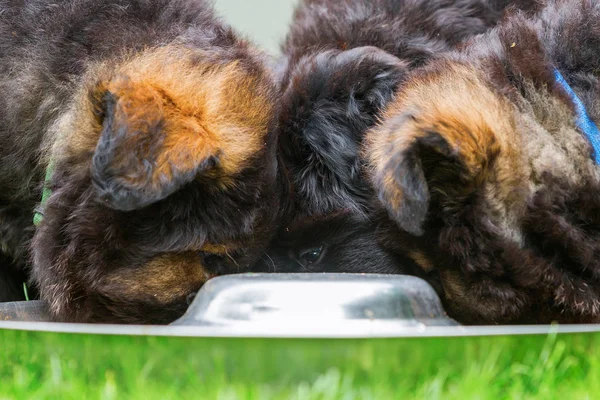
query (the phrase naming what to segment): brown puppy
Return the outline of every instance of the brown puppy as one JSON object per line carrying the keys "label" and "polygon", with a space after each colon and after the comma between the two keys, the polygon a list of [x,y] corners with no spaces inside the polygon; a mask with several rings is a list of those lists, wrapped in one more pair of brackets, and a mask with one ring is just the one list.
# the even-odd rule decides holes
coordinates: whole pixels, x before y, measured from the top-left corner
{"label": "brown puppy", "polygon": [[366,149],[371,168],[372,182],[388,212],[400,229],[389,229],[387,242],[395,244],[398,252],[417,251],[424,258],[424,264],[439,271],[445,304],[451,315],[465,323],[600,322],[600,173],[592,145],[599,136],[593,121],[600,121],[600,3],[589,0],[552,0],[536,18],[530,18],[518,13],[504,21],[499,27],[475,40],[465,49],[447,55],[409,76],[384,114],[381,123],[369,132]]}
{"label": "brown puppy", "polygon": [[508,9],[516,7],[533,12],[537,6],[536,0],[302,0],[299,4],[283,47],[281,82],[282,105],[280,109],[278,130],[281,156],[293,188],[293,211],[289,217],[291,221],[280,231],[257,267],[262,270],[341,271],[421,274],[417,265],[421,259],[413,259],[405,254],[392,254],[383,244],[388,241],[379,234],[389,222],[365,176],[359,151],[367,130],[375,124],[383,108],[393,99],[395,91],[411,69],[421,66],[442,53],[447,52],[495,26]]}
{"label": "brown puppy", "polygon": [[[242,270],[259,256],[277,225],[282,187],[278,179],[273,130],[276,94],[265,57],[214,17],[212,9],[202,0],[156,0],[64,1],[56,4],[38,0],[3,3],[0,7],[0,173],[1,270],[26,268],[34,208],[41,198],[44,177],[48,172],[50,196],[42,206],[43,220],[35,232],[31,247],[33,279],[56,319],[68,321],[146,323],[167,323],[185,312],[187,300],[211,275]],[[4,300],[15,299],[15,289],[4,292]],[[7,286],[15,288],[7,272]]]}

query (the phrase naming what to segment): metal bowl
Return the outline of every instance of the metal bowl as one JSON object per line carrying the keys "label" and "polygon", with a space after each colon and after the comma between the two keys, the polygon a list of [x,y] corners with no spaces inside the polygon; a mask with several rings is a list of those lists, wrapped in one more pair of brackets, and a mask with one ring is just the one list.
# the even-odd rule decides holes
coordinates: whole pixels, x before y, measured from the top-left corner
{"label": "metal bowl", "polygon": [[43,330],[66,332],[141,334],[241,337],[390,337],[409,334],[416,335],[451,327],[463,328],[447,317],[435,292],[429,284],[416,277],[397,275],[306,273],[302,274],[243,274],[223,276],[212,279],[203,286],[184,316],[168,326],[142,327],[132,326],[46,323],[51,320],[44,302],[39,301],[8,303],[0,304],[0,328]]}
{"label": "metal bowl", "polygon": [[458,325],[447,317],[433,288],[423,280],[412,276],[360,274],[243,274],[218,277],[211,280],[204,285],[184,316],[171,325],[204,326],[251,335],[270,334],[322,334],[331,335],[339,333],[390,333],[405,328]]}
{"label": "metal bowl", "polygon": [[417,278],[396,275],[330,274],[246,274],[215,278],[205,284],[184,316],[169,326],[153,326],[82,324],[47,322],[50,318],[45,303],[38,301],[0,304],[0,333],[11,330],[65,333],[73,334],[196,337],[209,337],[318,338],[379,338],[531,335],[599,333],[600,325],[462,326],[447,317],[434,290],[425,282]]}

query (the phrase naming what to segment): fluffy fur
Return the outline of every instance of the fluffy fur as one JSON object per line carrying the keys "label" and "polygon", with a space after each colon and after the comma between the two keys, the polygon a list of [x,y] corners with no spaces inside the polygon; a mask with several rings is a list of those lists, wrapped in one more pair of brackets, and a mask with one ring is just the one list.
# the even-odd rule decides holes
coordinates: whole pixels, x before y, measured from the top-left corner
{"label": "fluffy fur", "polygon": [[[538,4],[534,1],[442,0],[307,0],[300,3],[283,48],[284,53],[281,72],[282,107],[279,117],[280,151],[292,185],[294,209],[289,222],[273,242],[266,256],[262,257],[260,268],[268,270],[294,268],[316,272],[345,269],[349,271],[422,274],[414,266],[424,261],[419,252],[390,255],[385,238],[378,234],[388,222],[364,173],[360,147],[367,130],[374,125],[381,111],[392,99],[397,88],[410,70],[423,65],[436,56],[455,48],[470,38],[495,26],[508,6],[534,11]],[[307,266],[306,251],[320,248],[326,257],[317,257]]]}
{"label": "fluffy fur", "polygon": [[287,38],[283,46],[282,99],[283,104],[279,121],[281,151],[296,191],[296,206],[308,215],[323,215],[348,209],[358,213],[364,211],[372,195],[362,173],[359,151],[366,130],[374,124],[380,111],[391,99],[397,87],[410,69],[422,65],[435,55],[451,50],[473,36],[483,32],[495,25],[508,4],[534,8],[534,1],[462,0],[304,0],[297,9]]}
{"label": "fluffy fur", "polygon": [[[1,0],[0,5],[0,149],[0,232],[2,277],[24,270],[30,252],[33,279],[57,320],[97,322],[166,323],[184,313],[187,298],[214,274],[238,271],[252,264],[265,247],[278,223],[284,184],[277,174],[275,123],[277,93],[265,57],[215,17],[210,6],[200,0],[71,0],[58,2]],[[43,179],[48,162],[53,161],[52,194],[43,210],[44,220],[33,236],[32,215],[40,200]],[[2,300],[15,299],[15,289],[1,292]]]}
{"label": "fluffy fur", "polygon": [[[465,323],[600,322],[600,170],[592,158],[592,147],[577,126],[574,104],[563,88],[555,82],[553,68],[558,69],[586,106],[591,118],[600,123],[600,3],[592,0],[551,0],[535,18],[517,12],[495,29],[475,39],[465,48],[441,57],[426,67],[411,73],[397,91],[397,96],[384,113],[380,124],[369,132],[366,148],[373,183],[383,204],[400,229],[387,231],[388,243],[397,243],[397,252],[420,251],[439,273],[444,301],[450,314]],[[411,238],[410,246],[403,245],[406,238]]]}

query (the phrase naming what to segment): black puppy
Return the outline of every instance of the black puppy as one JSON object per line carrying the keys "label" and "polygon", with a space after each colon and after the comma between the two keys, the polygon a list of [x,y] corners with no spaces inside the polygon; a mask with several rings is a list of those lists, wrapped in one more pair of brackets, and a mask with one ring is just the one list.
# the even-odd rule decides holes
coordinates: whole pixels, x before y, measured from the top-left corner
{"label": "black puppy", "polygon": [[[282,106],[279,116],[279,149],[293,189],[294,206],[288,225],[272,243],[268,256],[278,265],[289,263],[293,266],[306,254],[306,242],[310,243],[315,252],[324,251],[327,257],[310,262],[309,270],[316,271],[343,268],[353,271],[374,272],[410,272],[412,263],[397,263],[396,258],[389,256],[375,232],[380,223],[387,224],[387,216],[379,211],[380,206],[364,175],[359,153],[366,131],[374,125],[382,108],[391,101],[398,86],[404,79],[408,71],[426,63],[434,57],[455,48],[468,39],[487,30],[498,22],[509,5],[533,11],[538,3],[532,0],[509,1],[469,0],[305,0],[298,6],[284,47],[280,79]],[[257,268],[269,269],[271,262],[265,255]],[[336,229],[325,229],[332,219],[336,221]],[[352,242],[354,246],[331,245],[345,241]]]}

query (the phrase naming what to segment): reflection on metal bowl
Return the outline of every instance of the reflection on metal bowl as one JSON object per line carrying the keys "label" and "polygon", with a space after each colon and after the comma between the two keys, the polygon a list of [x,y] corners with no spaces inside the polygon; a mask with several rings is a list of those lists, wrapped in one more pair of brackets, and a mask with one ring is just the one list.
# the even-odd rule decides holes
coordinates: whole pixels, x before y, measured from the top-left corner
{"label": "reflection on metal bowl", "polygon": [[219,329],[254,335],[267,334],[324,334],[368,332],[382,334],[396,332],[400,329],[431,326],[449,326],[457,324],[447,317],[435,292],[426,282],[416,277],[397,275],[352,274],[245,274],[217,277],[205,284],[184,316],[172,324],[176,325],[209,326]]}

